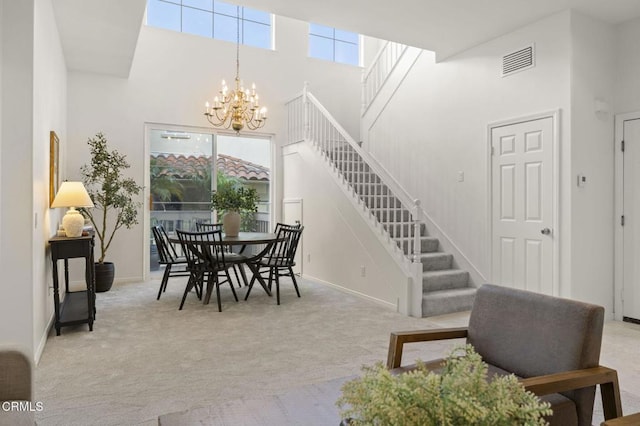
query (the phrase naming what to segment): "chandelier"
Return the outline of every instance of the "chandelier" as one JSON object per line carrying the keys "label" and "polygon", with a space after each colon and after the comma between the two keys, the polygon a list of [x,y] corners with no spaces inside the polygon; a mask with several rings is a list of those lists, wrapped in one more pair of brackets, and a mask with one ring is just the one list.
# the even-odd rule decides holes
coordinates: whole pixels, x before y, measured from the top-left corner
{"label": "chandelier", "polygon": [[266,108],[259,105],[259,97],[256,91],[255,83],[251,85],[251,90],[245,89],[239,76],[240,60],[239,62],[240,40],[240,8],[238,5],[237,25],[236,66],[235,89],[230,90],[224,79],[218,96],[215,96],[212,106],[206,101],[204,114],[207,119],[214,127],[231,128],[238,134],[245,126],[251,130],[255,130],[264,126],[267,118],[266,113]]}

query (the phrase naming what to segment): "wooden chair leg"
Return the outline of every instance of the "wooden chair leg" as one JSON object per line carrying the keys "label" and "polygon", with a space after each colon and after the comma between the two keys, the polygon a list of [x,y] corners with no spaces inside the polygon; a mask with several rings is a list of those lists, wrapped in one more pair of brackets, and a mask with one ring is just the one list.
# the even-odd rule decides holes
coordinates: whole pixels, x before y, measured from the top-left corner
{"label": "wooden chair leg", "polygon": [[[164,280],[163,293],[166,292],[167,287],[168,283],[168,279],[171,277],[170,273],[173,265],[172,264],[168,264],[165,269],[166,279],[164,279]],[[164,278],[164,274],[163,273],[163,278]]]}
{"label": "wooden chair leg", "polygon": [[248,287],[244,300],[246,301],[247,300],[250,293],[256,280],[255,274],[251,280]]}
{"label": "wooden chair leg", "polygon": [[297,295],[300,299],[300,294],[296,279],[295,280],[295,275],[291,267],[288,267],[289,273],[294,285]]}
{"label": "wooden chair leg", "polygon": [[159,300],[162,293],[166,291],[166,288],[169,277],[171,266],[171,264],[167,264],[165,267],[165,271],[164,271],[157,297],[157,300]]}
{"label": "wooden chair leg", "polygon": [[202,283],[204,279],[204,274],[202,273],[196,272],[194,276],[194,281],[192,286],[195,290],[198,300],[202,300]]}
{"label": "wooden chair leg", "polygon": [[204,299],[203,304],[209,304],[212,291],[213,287],[212,284],[216,284],[215,280],[217,280],[214,275],[214,283],[211,282],[213,274],[208,274],[207,280],[206,295]]}
{"label": "wooden chair leg", "polygon": [[214,280],[215,282],[217,300],[218,308],[219,312],[221,312],[221,305],[220,286],[219,277],[216,272]]}
{"label": "wooden chair leg", "polygon": [[[232,266],[235,277],[239,287],[240,288],[242,287],[242,283],[239,276],[236,266],[237,265],[234,265]],[[234,286],[233,285],[233,284],[230,285]],[[229,282],[231,283],[231,281]]]}
{"label": "wooden chair leg", "polygon": [[269,270],[268,287],[271,292],[272,287],[273,277],[274,268],[270,268]]}
{"label": "wooden chair leg", "polygon": [[603,408],[604,419],[608,420],[624,416],[623,415],[617,375],[616,371],[613,381],[608,383],[600,384],[600,388]]}
{"label": "wooden chair leg", "polygon": [[244,286],[248,286],[248,282],[245,270],[243,264],[238,264],[237,266],[240,271],[240,275],[241,275]]}
{"label": "wooden chair leg", "polygon": [[[236,302],[238,302],[237,294],[236,294],[234,286],[229,273],[227,268],[226,270],[225,268],[225,273],[227,277],[228,282],[230,286]],[[239,283],[240,287],[241,287],[240,281]],[[236,276],[237,278],[237,273]]]}
{"label": "wooden chair leg", "polygon": [[187,284],[184,291],[180,306],[179,305],[179,310],[182,310],[186,299],[187,295],[193,287],[194,285],[195,280],[196,280],[193,274],[190,274]]}
{"label": "wooden chair leg", "polygon": [[279,274],[276,268],[275,275],[276,290],[277,300],[277,305],[280,305],[280,300],[279,281]]}

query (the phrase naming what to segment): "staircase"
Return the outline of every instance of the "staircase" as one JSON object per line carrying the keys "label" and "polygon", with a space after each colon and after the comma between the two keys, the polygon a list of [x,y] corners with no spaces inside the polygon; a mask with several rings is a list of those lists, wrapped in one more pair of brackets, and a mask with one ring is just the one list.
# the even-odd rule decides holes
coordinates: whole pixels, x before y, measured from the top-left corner
{"label": "staircase", "polygon": [[344,141],[330,151],[320,152],[328,159],[329,163],[339,171],[346,183],[353,191],[357,198],[369,211],[373,219],[385,230],[401,252],[409,259],[415,253],[421,265],[422,301],[422,316],[432,316],[455,312],[470,310],[474,299],[476,289],[471,285],[468,272],[454,268],[453,255],[439,251],[439,239],[427,236],[425,223],[418,223],[418,232],[419,250],[413,250],[416,228],[413,224],[411,211],[403,206],[401,201],[371,168],[351,145]]}
{"label": "staircase", "polygon": [[390,254],[412,280],[409,305],[411,315],[425,317],[470,310],[476,293],[467,271],[457,269],[452,255],[441,251],[439,239],[428,236],[419,201],[411,198],[401,186],[351,138],[310,92],[305,88],[302,94],[288,103],[288,143],[308,142],[313,146],[351,198],[356,206],[364,210],[372,231],[378,235]]}

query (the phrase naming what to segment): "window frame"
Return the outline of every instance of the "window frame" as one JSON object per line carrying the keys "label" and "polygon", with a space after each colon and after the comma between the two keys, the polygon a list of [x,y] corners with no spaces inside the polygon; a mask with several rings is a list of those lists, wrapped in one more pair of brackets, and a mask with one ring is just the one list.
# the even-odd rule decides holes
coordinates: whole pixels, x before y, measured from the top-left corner
{"label": "window frame", "polygon": [[[311,58],[323,60],[328,60],[337,63],[346,65],[362,67],[362,43],[363,39],[361,34],[320,24],[309,22],[308,25],[308,56]],[[311,41],[312,37],[331,41],[332,49],[332,59],[327,59],[323,57],[313,56],[311,53]],[[338,42],[346,44],[353,45],[357,48],[356,63],[340,61],[336,60],[336,47]],[[351,34],[357,36],[357,42],[355,42],[336,37],[336,31]],[[331,36],[313,33],[311,28],[314,25],[331,30]]]}
{"label": "window frame", "polygon": [[[179,30],[155,24],[149,22],[149,17],[148,10],[145,19],[145,25],[156,28],[161,28],[186,34],[197,35],[223,41],[229,41],[236,42],[235,34],[237,28],[233,28],[234,35],[233,40],[216,36],[216,28],[215,21],[217,16],[228,18],[240,21],[240,44],[270,50],[274,50],[274,14],[265,11],[225,2],[221,0],[211,0],[211,10],[204,9],[191,5],[182,4],[181,0],[147,0],[147,10],[153,1],[162,4],[171,5],[179,7]],[[184,10],[202,12],[210,14],[210,27],[211,33],[207,35],[195,32],[185,31],[184,18]],[[253,25],[259,25],[269,29],[268,46],[266,46],[245,43],[245,23],[249,23]],[[245,10],[267,14],[269,18],[268,23],[250,18],[245,18]],[[216,11],[215,2],[221,3],[239,8],[237,13],[232,14]]]}

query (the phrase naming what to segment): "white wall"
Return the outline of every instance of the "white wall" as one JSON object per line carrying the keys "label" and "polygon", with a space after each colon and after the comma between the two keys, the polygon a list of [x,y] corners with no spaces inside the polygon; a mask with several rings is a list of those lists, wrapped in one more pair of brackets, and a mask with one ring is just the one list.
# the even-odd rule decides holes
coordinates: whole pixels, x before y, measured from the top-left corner
{"label": "white wall", "polygon": [[1,30],[2,61],[1,86],[2,96],[0,138],[0,205],[12,207],[3,209],[0,218],[0,264],[3,271],[0,317],[0,341],[4,344],[20,348],[36,362],[43,350],[53,310],[51,269],[47,241],[55,232],[61,213],[49,208],[49,130],[56,130],[64,140],[66,124],[66,69],[50,0],[30,1],[2,1]]}
{"label": "white wall", "polygon": [[[203,115],[205,101],[211,101],[218,90],[222,79],[232,81],[235,75],[235,44],[154,28],[143,27],[141,31],[130,76],[127,80],[97,74],[70,72],[68,83],[68,122],[67,177],[78,178],[80,166],[88,161],[87,138],[101,130],[105,133],[111,145],[125,155],[132,165],[129,174],[139,182],[144,182],[144,151],[143,126],[144,122],[209,127]],[[358,116],[360,105],[360,68],[307,58],[307,24],[301,21],[276,17],[276,51],[242,46],[240,54],[240,76],[247,84],[255,82],[263,104],[269,107],[269,120],[262,131],[274,134],[277,143],[283,140],[286,128],[284,103],[302,90],[304,81],[310,81],[310,88],[317,97],[330,108],[337,118],[356,137],[358,130]],[[116,263],[116,278],[122,280],[141,279],[143,275],[142,254],[145,248],[142,223],[131,232],[125,229],[117,234],[106,259]]]}
{"label": "white wall", "polygon": [[[640,34],[640,20],[618,28],[618,55],[632,53],[625,56],[621,82],[614,91],[616,32],[612,26],[573,11],[565,11],[505,35],[438,63],[430,52],[423,52],[380,116],[368,117],[369,125],[363,132],[372,153],[422,204],[431,218],[487,280],[491,280],[489,236],[487,227],[489,210],[486,127],[489,123],[555,109],[561,109],[560,143],[560,295],[603,305],[611,316],[613,304],[613,110],[626,110],[640,107],[640,89],[637,78],[640,67],[640,55],[634,45]],[[535,42],[536,67],[505,78],[499,75],[501,55]],[[596,99],[611,106],[611,111],[596,113],[594,108]],[[577,174],[586,175],[588,184],[583,188],[577,188]],[[457,182],[458,171],[464,172],[464,182]],[[618,58],[618,69],[623,68]]]}
{"label": "white wall", "polygon": [[[394,310],[407,304],[407,285],[408,279],[383,246],[353,205],[327,171],[327,166],[315,149],[310,147],[308,143],[299,143],[286,146],[283,150],[283,171],[286,178],[284,183],[283,198],[303,199],[302,221],[304,225],[302,250],[303,276],[331,284],[346,291],[362,295]],[[366,275],[361,276],[363,267]]]}
{"label": "white wall", "polygon": [[[377,119],[364,131],[370,151],[400,182],[412,196],[421,200],[425,211],[476,268],[486,280],[491,280],[490,241],[487,228],[488,214],[487,127],[489,123],[559,109],[568,117],[570,113],[569,67],[570,47],[569,11],[547,18],[437,63],[432,52],[423,51],[400,87]],[[500,76],[501,56],[532,43],[536,45],[536,67],[504,78]],[[561,157],[569,159],[570,124],[562,122],[561,127]],[[568,191],[568,176],[561,176],[562,192]],[[568,241],[569,228],[564,226],[562,238]],[[457,182],[458,171],[464,172],[464,182]],[[566,254],[570,247],[563,247],[561,253]],[[562,282],[568,282],[566,275]]]}
{"label": "white wall", "polygon": [[[67,105],[67,71],[52,6],[52,0],[39,0],[35,3],[33,91],[35,101],[33,107],[33,189],[32,197],[33,211],[38,217],[37,226],[33,233],[33,277],[34,281],[33,304],[34,314],[33,335],[37,359],[41,353],[46,341],[48,326],[54,311],[50,254],[47,245],[48,239],[56,233],[57,228],[66,209],[49,209],[49,174],[50,130],[55,131],[60,140],[60,179],[64,180],[64,158],[67,151],[66,141]],[[80,265],[83,272],[85,265]]]}
{"label": "white wall", "polygon": [[24,351],[31,358],[34,354],[34,324],[33,311],[34,277],[32,269],[34,244],[32,240],[33,230],[32,186],[33,124],[33,77],[34,1],[2,0],[2,20],[0,24],[2,47],[2,99],[1,134],[0,197],[4,208],[0,217],[0,269],[3,273],[0,289],[0,340],[3,344],[16,347]]}
{"label": "white wall", "polygon": [[[566,160],[562,164],[571,171],[571,289],[569,295],[573,298],[603,305],[610,317],[613,309],[614,215],[613,179],[614,149],[613,137],[614,125],[613,111],[615,60],[614,28],[610,25],[573,11],[571,18],[572,47],[571,52],[571,129],[572,136],[570,165]],[[610,106],[610,111],[596,113],[595,108],[596,99]],[[587,178],[586,185],[580,189],[577,185],[577,177],[580,173]]]}
{"label": "white wall", "polygon": [[638,49],[638,40],[640,40],[640,18],[618,25],[615,32],[616,73],[615,77],[615,101],[614,103],[615,113],[635,112],[640,110],[640,73],[640,49]]}

